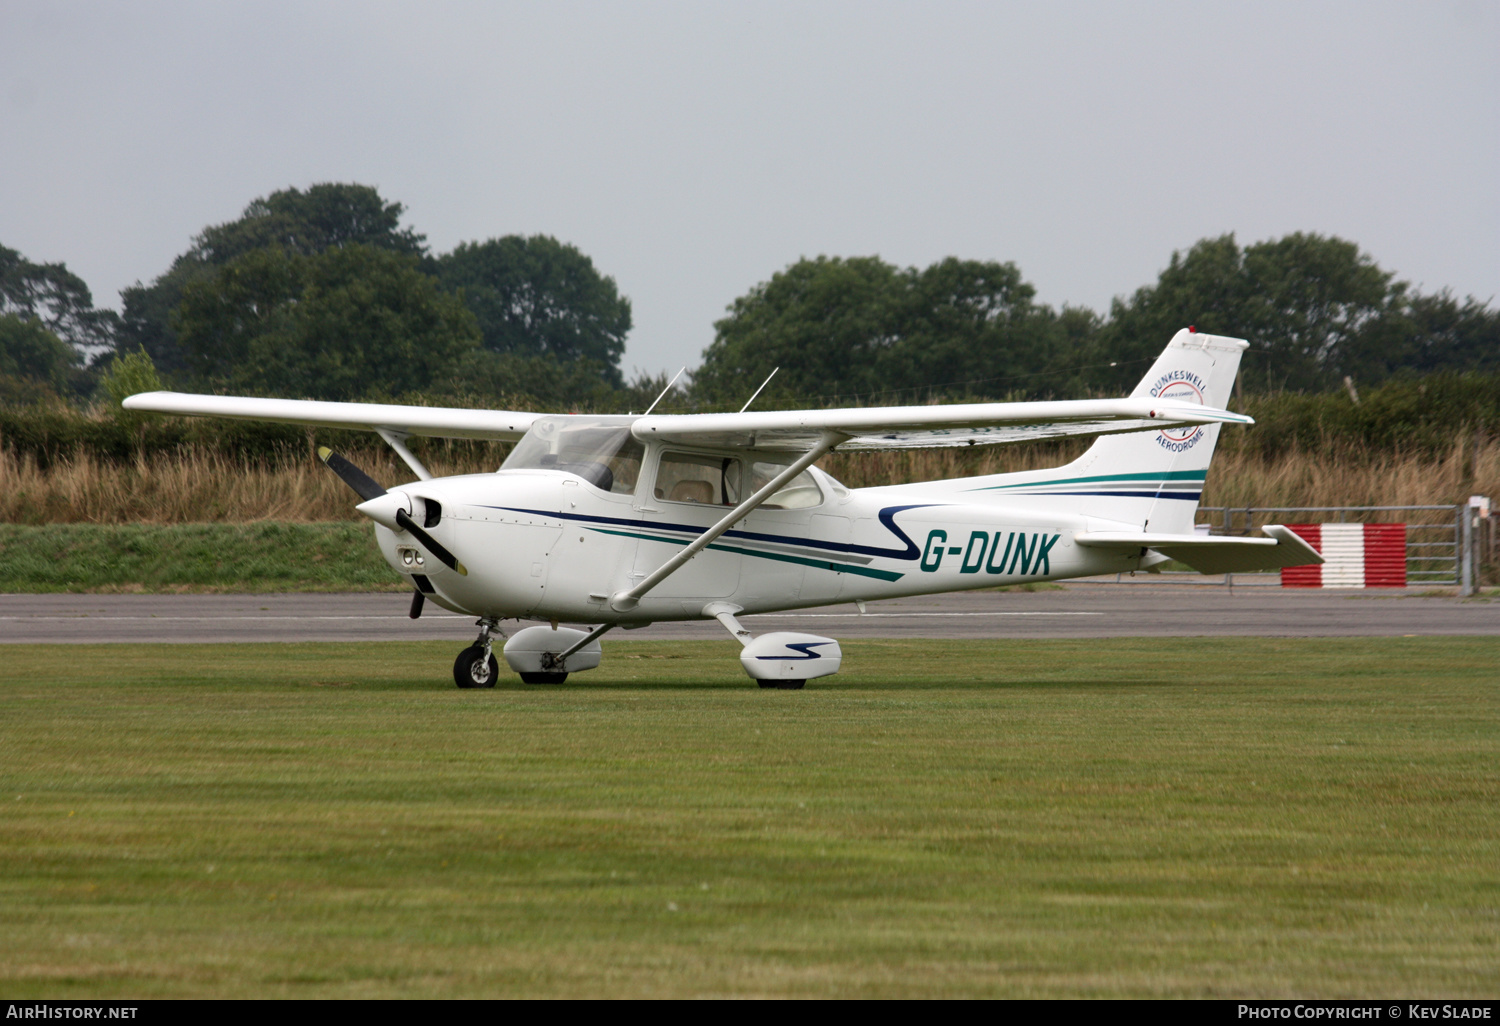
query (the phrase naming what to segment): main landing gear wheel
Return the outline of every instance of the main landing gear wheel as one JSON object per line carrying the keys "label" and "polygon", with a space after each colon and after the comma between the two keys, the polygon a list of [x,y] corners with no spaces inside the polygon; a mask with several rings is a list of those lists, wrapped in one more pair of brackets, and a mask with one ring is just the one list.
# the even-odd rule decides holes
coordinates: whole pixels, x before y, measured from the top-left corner
{"label": "main landing gear wheel", "polygon": [[805,679],[784,679],[780,680],[762,679],[758,681],[760,688],[765,689],[798,690],[803,689],[806,683]]}
{"label": "main landing gear wheel", "polygon": [[564,683],[568,675],[565,671],[561,673],[551,672],[523,672],[519,674],[523,683],[530,684],[559,684]]}
{"label": "main landing gear wheel", "polygon": [[454,676],[456,684],[460,689],[493,688],[499,672],[497,659],[483,646],[475,645],[462,650],[454,664]]}

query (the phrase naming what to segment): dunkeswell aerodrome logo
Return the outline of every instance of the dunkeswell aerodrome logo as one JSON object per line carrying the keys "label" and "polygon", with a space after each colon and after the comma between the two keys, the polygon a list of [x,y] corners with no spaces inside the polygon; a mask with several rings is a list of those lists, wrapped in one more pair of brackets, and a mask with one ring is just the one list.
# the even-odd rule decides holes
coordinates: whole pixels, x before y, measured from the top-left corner
{"label": "dunkeswell aerodrome logo", "polygon": [[[1199,405],[1206,405],[1203,394],[1204,383],[1197,375],[1187,371],[1173,371],[1162,376],[1149,391],[1152,397],[1194,402]],[[1169,451],[1176,453],[1184,452],[1194,447],[1203,436],[1202,425],[1182,425],[1160,431],[1156,438],[1158,444]]]}

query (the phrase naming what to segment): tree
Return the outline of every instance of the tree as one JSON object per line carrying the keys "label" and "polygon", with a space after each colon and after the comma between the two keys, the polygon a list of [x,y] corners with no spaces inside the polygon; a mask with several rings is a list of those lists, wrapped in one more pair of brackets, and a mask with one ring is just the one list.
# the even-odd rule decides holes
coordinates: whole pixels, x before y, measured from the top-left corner
{"label": "tree", "polygon": [[181,341],[183,369],[197,381],[221,387],[256,373],[256,365],[265,358],[265,347],[290,343],[298,304],[304,290],[308,258],[276,248],[251,251],[216,271],[184,286],[180,302],[171,314],[170,325]]}
{"label": "tree", "polygon": [[252,201],[238,220],[206,228],[194,241],[193,253],[207,264],[223,265],[253,250],[275,247],[297,255],[310,256],[348,245],[363,245],[417,257],[426,253],[425,236],[398,225],[405,208],[400,202],[386,202],[373,187],[355,184],[317,183],[304,192],[292,187]]}
{"label": "tree", "polygon": [[163,385],[148,355],[140,351],[113,359],[100,375],[99,386],[101,392],[108,397],[114,407],[121,408],[125,399],[134,394],[161,390]]}
{"label": "tree", "polygon": [[1034,292],[1014,264],[947,258],[923,270],[895,268],[876,257],[820,258],[797,262],[731,303],[728,316],[715,324],[716,335],[694,380],[695,396],[723,403],[748,396],[774,368],[781,367],[766,399],[805,404],[838,396],[909,402],[940,396],[1045,391],[1047,382],[1036,373],[1054,359],[1069,330],[1077,328],[1077,313],[1065,319],[1033,302]]}
{"label": "tree", "polygon": [[967,260],[949,257],[919,272],[912,268],[903,275],[906,292],[899,338],[879,364],[880,377],[895,387],[925,388],[930,396],[971,396],[1016,393],[1029,395],[1049,392],[1051,366],[1058,356],[1060,337],[1058,317],[1048,308],[1034,303],[1035,288],[1024,281],[1016,264]]}
{"label": "tree", "polygon": [[613,278],[599,274],[591,259],[574,247],[547,236],[508,236],[479,243],[465,243],[431,263],[432,269],[447,290],[461,291],[466,304],[478,320],[484,348],[494,353],[522,357],[549,357],[557,361],[590,361],[598,365],[606,382],[617,387],[622,381],[618,367],[632,322],[630,301],[619,294]]}
{"label": "tree", "polygon": [[1297,233],[1249,246],[1244,252],[1246,338],[1255,339],[1266,355],[1255,375],[1263,387],[1322,388],[1334,386],[1349,369],[1349,361],[1361,338],[1398,307],[1406,289],[1350,241],[1313,234]]}
{"label": "tree", "polygon": [[187,374],[186,356],[170,323],[188,285],[212,277],[213,267],[185,253],[148,286],[139,282],[121,291],[122,306],[117,352],[141,351],[149,354],[158,370],[171,378],[179,378]]}
{"label": "tree", "polygon": [[416,258],[363,244],[348,244],[307,257],[278,248],[250,250],[206,279],[187,286],[172,325],[182,342],[190,370],[215,388],[334,400],[345,400],[423,390],[461,370],[477,349],[480,334],[473,317],[457,297],[442,292],[435,280],[418,269]]}
{"label": "tree", "polygon": [[188,362],[172,324],[172,316],[189,287],[212,278],[219,268],[255,251],[274,247],[292,255],[310,256],[349,245],[362,245],[413,257],[425,254],[425,237],[399,225],[403,204],[385,201],[373,187],[355,184],[321,183],[302,191],[291,187],[252,201],[237,220],[205,228],[171,267],[148,286],[138,283],[122,292],[123,309],[117,349],[121,352],[145,350],[161,372],[178,376],[188,373]]}
{"label": "tree", "polygon": [[0,314],[16,315],[24,319],[37,319],[52,335],[75,348],[81,357],[91,355],[112,346],[118,319],[112,310],[95,310],[87,284],[62,263],[37,264],[28,260],[15,250],[0,246]]}
{"label": "tree", "polygon": [[1356,345],[1349,347],[1341,362],[1343,369],[1358,381],[1377,382],[1396,375],[1423,375],[1447,372],[1500,372],[1500,313],[1471,297],[1461,303],[1446,290],[1431,296],[1405,292],[1394,310],[1362,334]]}
{"label": "tree", "polygon": [[55,335],[39,318],[0,313],[0,375],[12,378],[25,379],[60,393],[68,387],[70,375],[79,365],[79,352]]}
{"label": "tree", "polygon": [[1185,255],[1175,252],[1155,285],[1140,288],[1128,299],[1114,300],[1109,320],[1096,337],[1092,362],[1098,365],[1093,380],[1110,390],[1129,389],[1169,337],[1190,324],[1202,331],[1248,339],[1253,346],[1243,366],[1245,388],[1319,390],[1337,385],[1353,352],[1399,306],[1406,289],[1350,241],[1315,234],[1295,233],[1240,249],[1232,234],[1199,241]]}
{"label": "tree", "polygon": [[704,363],[694,374],[693,393],[713,403],[746,399],[776,367],[780,369],[764,397],[766,404],[780,397],[803,403],[816,396],[874,392],[886,385],[876,371],[876,360],[895,343],[903,289],[899,270],[876,257],[821,257],[801,260],[758,285],[728,306],[729,315],[715,324],[715,339],[704,351]]}

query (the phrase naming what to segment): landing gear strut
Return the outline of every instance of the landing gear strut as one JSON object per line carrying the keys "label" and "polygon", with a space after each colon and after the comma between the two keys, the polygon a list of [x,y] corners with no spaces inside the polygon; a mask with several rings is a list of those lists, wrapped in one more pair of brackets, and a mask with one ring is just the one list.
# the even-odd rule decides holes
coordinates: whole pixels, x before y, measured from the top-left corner
{"label": "landing gear strut", "polygon": [[837,640],[814,635],[785,632],[775,632],[756,638],[737,621],[735,614],[742,611],[740,607],[726,602],[715,602],[704,606],[703,613],[718,620],[742,646],[741,665],[761,689],[802,690],[808,679],[836,673],[843,659]]}
{"label": "landing gear strut", "polygon": [[499,633],[498,623],[495,619],[487,617],[478,621],[480,632],[475,644],[463,650],[456,659],[454,666],[454,681],[460,689],[493,688],[499,672],[498,663],[492,652],[492,634]]}

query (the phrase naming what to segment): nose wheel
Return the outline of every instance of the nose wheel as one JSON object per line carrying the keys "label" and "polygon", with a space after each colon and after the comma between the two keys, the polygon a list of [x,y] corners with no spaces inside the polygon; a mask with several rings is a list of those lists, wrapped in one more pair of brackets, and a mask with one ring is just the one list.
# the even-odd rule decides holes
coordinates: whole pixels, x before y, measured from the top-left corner
{"label": "nose wheel", "polygon": [[460,689],[493,688],[499,672],[496,658],[484,647],[477,645],[465,649],[460,653],[454,665],[454,676],[456,684]]}
{"label": "nose wheel", "polygon": [[462,651],[454,663],[454,677],[457,687],[462,689],[493,688],[499,674],[498,661],[492,653],[492,633],[498,632],[498,623],[492,619],[486,618],[477,622],[481,629],[476,643]]}

